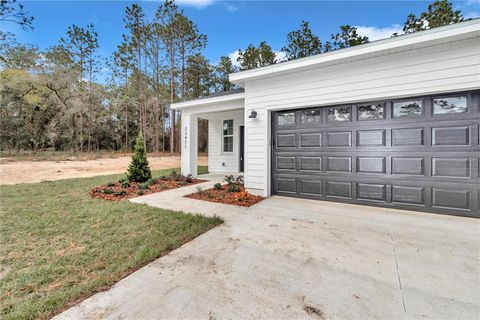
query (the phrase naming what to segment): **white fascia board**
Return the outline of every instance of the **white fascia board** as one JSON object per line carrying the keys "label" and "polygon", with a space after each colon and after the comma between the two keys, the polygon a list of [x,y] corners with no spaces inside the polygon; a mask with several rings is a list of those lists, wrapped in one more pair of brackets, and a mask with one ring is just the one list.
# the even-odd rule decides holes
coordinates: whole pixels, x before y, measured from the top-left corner
{"label": "white fascia board", "polygon": [[187,108],[195,107],[199,107],[212,104],[226,102],[230,102],[243,99],[245,98],[245,93],[244,92],[222,96],[208,98],[204,98],[193,100],[176,103],[172,104],[171,108],[175,110],[181,110]]}
{"label": "white fascia board", "polygon": [[366,56],[385,51],[389,51],[394,52],[398,50],[405,50],[405,47],[420,45],[433,45],[457,39],[461,39],[480,36],[480,19],[474,19],[459,23],[410,34],[387,39],[380,40],[357,46],[325,53],[313,56],[290,61],[245,71],[229,74],[229,81],[243,87],[245,82],[249,80],[264,78],[279,74],[283,74],[319,67],[323,64],[335,63],[337,60],[352,59],[359,58],[364,55]]}

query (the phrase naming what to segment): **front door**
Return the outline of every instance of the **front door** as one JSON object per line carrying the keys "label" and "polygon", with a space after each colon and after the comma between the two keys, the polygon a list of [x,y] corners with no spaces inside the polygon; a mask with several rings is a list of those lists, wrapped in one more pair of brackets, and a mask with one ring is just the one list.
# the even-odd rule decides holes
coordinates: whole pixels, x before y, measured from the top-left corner
{"label": "front door", "polygon": [[239,128],[240,138],[240,144],[239,161],[239,170],[240,172],[244,172],[244,126],[240,126]]}

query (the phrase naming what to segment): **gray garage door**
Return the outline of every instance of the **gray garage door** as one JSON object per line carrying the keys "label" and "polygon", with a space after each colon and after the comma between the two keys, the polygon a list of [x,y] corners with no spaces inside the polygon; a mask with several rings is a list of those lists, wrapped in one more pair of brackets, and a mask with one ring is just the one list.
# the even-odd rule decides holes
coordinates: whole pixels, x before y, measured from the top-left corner
{"label": "gray garage door", "polygon": [[448,214],[478,217],[480,204],[479,154],[480,126],[479,91],[460,93],[353,104],[337,106],[289,110],[274,113],[272,117],[272,181],[274,194],[281,195],[425,211]]}

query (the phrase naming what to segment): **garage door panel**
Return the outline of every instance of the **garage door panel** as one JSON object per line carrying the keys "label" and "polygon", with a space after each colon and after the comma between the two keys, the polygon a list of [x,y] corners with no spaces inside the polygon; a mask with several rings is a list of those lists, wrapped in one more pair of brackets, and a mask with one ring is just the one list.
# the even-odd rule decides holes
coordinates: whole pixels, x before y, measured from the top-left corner
{"label": "garage door panel", "polygon": [[286,170],[295,171],[296,169],[296,158],[292,156],[277,156],[276,159],[276,168],[279,170]]}
{"label": "garage door panel", "polygon": [[321,196],[323,193],[323,181],[321,180],[301,179],[299,179],[299,192],[300,194],[309,195]]}
{"label": "garage door panel", "polygon": [[352,170],[352,158],[350,157],[327,157],[327,171],[332,172],[351,172]]}
{"label": "garage door panel", "polygon": [[432,176],[437,177],[449,177],[466,178],[470,177],[470,160],[467,158],[432,158]]}
{"label": "garage door panel", "polygon": [[344,131],[342,132],[327,132],[327,147],[348,147],[352,146],[352,132],[350,131]]}
{"label": "garage door panel", "polygon": [[446,189],[432,188],[432,206],[437,207],[450,208],[460,210],[468,210],[470,207],[470,190],[458,190]]}
{"label": "garage door panel", "polygon": [[296,147],[296,134],[295,134],[289,133],[291,134],[278,134],[277,137],[277,141],[276,146],[279,148],[292,147]]}
{"label": "garage door panel", "polygon": [[392,174],[418,175],[424,175],[424,167],[425,161],[423,157],[392,157]]}
{"label": "garage door panel", "polygon": [[303,171],[308,171],[321,172],[322,170],[322,158],[321,156],[313,157],[309,156],[305,157],[306,156],[300,156],[300,170]]}
{"label": "garage door panel", "polygon": [[327,197],[333,197],[346,198],[351,199],[352,197],[352,184],[349,182],[327,181],[326,182],[326,193]]}
{"label": "garage door panel", "polygon": [[296,193],[296,179],[294,178],[288,178],[278,177],[275,182],[276,186],[276,190],[280,192],[292,193]]}
{"label": "garage door panel", "polygon": [[385,138],[386,134],[386,130],[382,129],[380,130],[361,130],[357,131],[357,146],[385,146],[386,144],[386,140]]}
{"label": "garage door panel", "polygon": [[402,128],[400,129],[392,129],[392,146],[424,146],[424,128]]}
{"label": "garage door panel", "polygon": [[357,157],[356,160],[357,165],[356,167],[357,173],[364,173],[385,174],[386,172],[386,158],[384,157]]}
{"label": "garage door panel", "polygon": [[432,128],[432,146],[470,146],[470,128],[467,126],[461,126],[459,127],[448,127]]}
{"label": "garage door panel", "polygon": [[384,184],[373,184],[361,183],[357,183],[357,199],[363,200],[376,201],[380,201],[385,202],[386,200],[386,185]]}
{"label": "garage door panel", "polygon": [[392,202],[402,203],[405,204],[424,205],[425,193],[425,187],[409,186],[397,186],[393,185],[392,188]]}
{"label": "garage door panel", "polygon": [[[478,104],[479,90],[461,95],[472,95],[475,99],[469,99],[466,113],[434,115],[432,108],[433,100],[446,95],[406,98],[355,104],[301,109],[281,112],[295,115],[295,122],[280,128],[273,120],[273,171],[272,175],[273,193],[298,197],[408,209],[458,215],[480,217],[480,108]],[[384,105],[383,119],[375,120],[366,120],[359,116],[358,107],[373,104]],[[396,102],[422,101],[422,111],[394,117],[393,109]],[[347,122],[339,118],[328,119],[328,109],[338,109],[338,107],[351,109],[351,115]],[[277,117],[274,111],[272,119]]]}
{"label": "garage door panel", "polygon": [[311,147],[309,148],[315,147],[317,148],[322,147],[322,133],[301,133],[300,136],[300,147]]}

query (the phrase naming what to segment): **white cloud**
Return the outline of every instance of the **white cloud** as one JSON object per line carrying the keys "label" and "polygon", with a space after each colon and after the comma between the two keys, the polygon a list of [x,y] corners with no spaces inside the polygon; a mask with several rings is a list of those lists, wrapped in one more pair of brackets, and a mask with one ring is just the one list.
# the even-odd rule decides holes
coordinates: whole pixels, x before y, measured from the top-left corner
{"label": "white cloud", "polygon": [[285,61],[286,55],[286,53],[282,51],[275,51],[276,61],[278,63],[284,61]]}
{"label": "white cloud", "polygon": [[224,2],[224,5],[227,11],[230,12],[235,12],[239,10],[239,7],[230,2]]}
{"label": "white cloud", "polygon": [[389,38],[395,33],[401,34],[403,31],[402,32],[402,28],[399,24],[395,24],[388,27],[363,26],[354,26],[357,28],[358,32],[359,35],[368,37],[370,41],[373,41],[381,39]]}
{"label": "white cloud", "polygon": [[211,5],[214,3],[214,0],[177,0],[176,3],[180,5],[190,6],[194,7],[198,9],[202,9]]}
{"label": "white cloud", "polygon": [[239,55],[239,50],[237,50],[229,54],[228,55],[228,56],[232,62],[233,65],[237,67],[241,66],[240,65],[237,60],[237,59]]}

